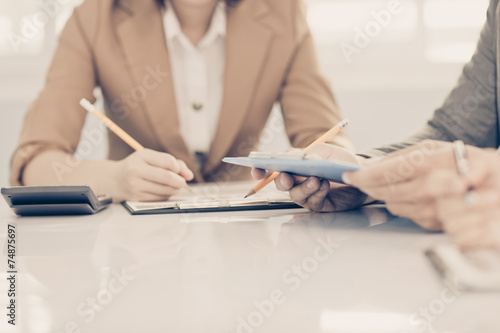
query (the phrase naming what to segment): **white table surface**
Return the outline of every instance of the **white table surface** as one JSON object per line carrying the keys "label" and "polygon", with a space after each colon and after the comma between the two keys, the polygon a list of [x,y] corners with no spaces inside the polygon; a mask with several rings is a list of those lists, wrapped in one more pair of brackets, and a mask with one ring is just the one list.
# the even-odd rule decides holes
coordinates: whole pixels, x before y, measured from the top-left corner
{"label": "white table surface", "polygon": [[16,218],[3,201],[0,205],[0,240],[2,248],[0,271],[6,272],[7,263],[5,239],[8,224],[16,225],[18,246],[17,326],[6,325],[7,284],[3,273],[0,285],[0,332],[93,332],[242,332],[322,332],[349,333],[434,332],[500,333],[500,293],[460,293],[444,285],[422,252],[431,245],[449,240],[446,235],[424,231],[409,221],[392,217],[382,208],[370,207],[354,212],[331,214],[313,214],[300,210],[237,212],[173,215],[132,216],[120,205],[116,204],[94,216]]}

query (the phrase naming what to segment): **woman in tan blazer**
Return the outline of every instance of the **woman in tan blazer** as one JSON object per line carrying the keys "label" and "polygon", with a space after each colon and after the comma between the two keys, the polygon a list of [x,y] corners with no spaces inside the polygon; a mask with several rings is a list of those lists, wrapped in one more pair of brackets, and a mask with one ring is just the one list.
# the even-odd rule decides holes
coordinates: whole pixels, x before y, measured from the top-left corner
{"label": "woman in tan blazer", "polygon": [[[254,149],[275,101],[281,102],[287,134],[293,147],[304,147],[341,119],[328,83],[319,71],[313,42],[301,0],[226,0],[221,33],[225,58],[221,76],[220,106],[213,133],[202,160],[197,159],[180,127],[180,118],[186,111],[176,103],[181,88],[189,92],[197,83],[182,82],[172,65],[173,54],[167,46],[171,23],[165,24],[166,11],[172,10],[180,28],[179,33],[195,49],[211,28],[219,0],[169,0],[167,4],[157,0],[88,0],[76,8],[63,31],[43,90],[30,107],[25,118],[19,144],[11,163],[11,185],[28,185],[88,184],[97,192],[111,194],[115,200],[165,200],[192,180],[198,182],[248,179],[248,169],[221,164],[223,156],[245,156]],[[94,101],[93,91],[96,86],[101,88],[107,115],[147,149],[135,152],[114,134],[109,133],[109,160],[91,161],[74,155],[80,140],[87,112],[78,105],[81,97]],[[332,142],[350,149],[350,144],[345,134],[341,134]],[[199,129],[190,126],[190,135],[195,139]],[[94,140],[87,138],[87,150],[91,150]],[[202,104],[192,103],[195,110],[201,109]],[[189,61],[177,54],[177,61]]]}

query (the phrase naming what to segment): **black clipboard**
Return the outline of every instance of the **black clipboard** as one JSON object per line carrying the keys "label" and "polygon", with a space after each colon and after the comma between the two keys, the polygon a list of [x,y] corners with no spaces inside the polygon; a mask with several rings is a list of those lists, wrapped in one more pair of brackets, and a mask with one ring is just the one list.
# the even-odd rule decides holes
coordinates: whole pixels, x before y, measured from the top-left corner
{"label": "black clipboard", "polygon": [[279,209],[302,208],[291,200],[288,193],[279,191],[269,186],[250,198],[244,198],[244,196],[252,186],[254,182],[234,182],[230,183],[220,183],[190,184],[190,191],[183,189],[181,192],[170,197],[168,201],[158,202],[137,202],[127,201],[122,203],[125,208],[133,215],[162,214],[193,213],[241,211]]}
{"label": "black clipboard", "polygon": [[219,200],[215,201],[197,202],[183,202],[159,203],[156,207],[150,204],[141,209],[140,204],[128,202],[122,202],[122,205],[129,211],[131,215],[167,214],[186,213],[198,213],[217,212],[240,211],[263,210],[282,209],[303,208],[290,200],[288,201],[272,201],[248,200],[244,202],[243,201]]}

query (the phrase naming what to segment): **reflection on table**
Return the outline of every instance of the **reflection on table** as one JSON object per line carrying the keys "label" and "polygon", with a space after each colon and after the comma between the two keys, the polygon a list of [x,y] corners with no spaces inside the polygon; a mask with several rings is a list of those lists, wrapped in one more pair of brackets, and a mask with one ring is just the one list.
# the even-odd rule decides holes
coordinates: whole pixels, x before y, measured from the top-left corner
{"label": "reflection on table", "polygon": [[[423,255],[423,250],[432,244],[448,239],[444,234],[426,232],[409,221],[391,216],[383,207],[369,206],[357,211],[329,214],[314,214],[301,209],[290,210],[141,216],[131,216],[120,205],[115,205],[95,216],[71,217],[17,218],[2,211],[8,222],[17,224],[19,239],[19,285],[20,327],[7,328],[7,332],[168,332],[390,332],[423,332],[430,327],[451,331],[464,328],[461,332],[486,332],[497,324],[495,311],[500,305],[500,298],[474,294],[460,297],[432,321],[412,322],[420,308],[428,307],[432,299],[439,298],[445,287]],[[467,328],[453,319],[472,305],[483,304],[485,309],[475,310],[476,320]]]}

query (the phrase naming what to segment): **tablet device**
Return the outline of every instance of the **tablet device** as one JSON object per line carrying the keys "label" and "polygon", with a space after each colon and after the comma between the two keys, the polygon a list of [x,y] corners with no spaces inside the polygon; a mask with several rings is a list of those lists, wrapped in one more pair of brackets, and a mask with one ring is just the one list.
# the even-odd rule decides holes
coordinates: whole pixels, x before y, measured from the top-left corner
{"label": "tablet device", "polygon": [[94,214],[106,208],[112,201],[111,197],[107,196],[96,196],[89,186],[24,186],[20,187],[1,188],[2,195],[10,207],[17,215],[28,216],[61,215],[75,215]]}
{"label": "tablet device", "polygon": [[233,158],[225,157],[222,162],[243,166],[251,167],[273,171],[286,172],[295,175],[309,177],[313,176],[315,177],[327,179],[339,183],[343,183],[342,178],[342,174],[346,171],[355,171],[360,169],[361,167],[357,165],[340,162],[336,162],[329,160],[288,159],[274,158],[246,158],[248,157]]}

